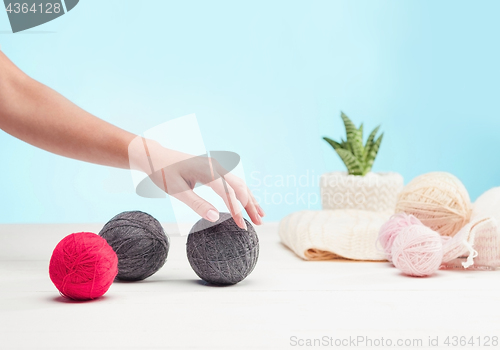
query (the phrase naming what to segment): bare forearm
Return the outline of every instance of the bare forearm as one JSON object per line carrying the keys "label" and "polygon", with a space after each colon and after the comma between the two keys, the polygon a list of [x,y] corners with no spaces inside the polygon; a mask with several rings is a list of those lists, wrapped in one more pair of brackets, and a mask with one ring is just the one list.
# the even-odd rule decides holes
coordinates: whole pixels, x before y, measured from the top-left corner
{"label": "bare forearm", "polygon": [[122,168],[129,168],[146,172],[157,185],[166,192],[175,196],[195,210],[199,215],[210,221],[216,221],[219,217],[215,207],[193,192],[193,187],[197,183],[209,184],[224,200],[239,227],[247,228],[237,201],[241,202],[254,223],[261,224],[260,216],[265,215],[243,180],[222,171],[225,175],[224,179],[217,172],[217,167],[208,164],[206,160],[164,148],[157,142],[139,137],[110,124],[86,112],[50,88],[30,78],[20,70],[0,51],[0,129],[30,144],[56,154],[92,163]]}
{"label": "bare forearm", "polygon": [[128,147],[135,135],[106,122],[94,116],[75,105],[58,93],[46,86],[28,77],[22,72],[0,51],[0,128],[12,135],[28,143],[53,153],[72,158],[98,164],[122,168],[129,168]]}

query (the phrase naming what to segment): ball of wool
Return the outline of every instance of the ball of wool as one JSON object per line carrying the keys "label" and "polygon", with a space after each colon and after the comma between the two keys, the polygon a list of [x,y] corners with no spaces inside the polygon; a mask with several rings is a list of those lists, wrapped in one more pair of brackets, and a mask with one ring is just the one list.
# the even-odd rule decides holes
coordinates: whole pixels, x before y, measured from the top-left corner
{"label": "ball of wool", "polygon": [[471,204],[468,192],[460,180],[451,174],[444,172],[433,172],[416,177],[408,184],[398,196],[395,212],[403,212],[414,215],[417,218],[425,225],[445,236],[453,236],[465,225],[469,222],[471,214]]}
{"label": "ball of wool", "polygon": [[114,250],[118,257],[118,279],[128,281],[135,281],[142,280],[154,274],[165,264],[169,249],[169,241],[161,225],[155,218],[148,214],[140,211],[127,211],[119,214],[112,218],[100,231],[99,235],[104,238]]}
{"label": "ball of wool", "polygon": [[382,247],[385,253],[388,260],[392,262],[392,257],[391,252],[393,243],[398,234],[400,233],[403,228],[413,225],[423,225],[421,221],[414,216],[402,212],[392,216],[387,222],[382,225],[379,231],[378,241]]}
{"label": "ball of wool", "polygon": [[242,229],[238,227],[229,213],[220,213],[220,217],[218,221],[214,223],[202,219],[195,224],[191,230],[187,240],[187,254],[189,262],[197,275],[206,282],[216,285],[229,285],[238,283],[247,277],[253,270],[257,262],[259,251],[259,242],[255,230],[251,224],[245,220],[248,231]]}
{"label": "ball of wool", "polygon": [[93,233],[87,232],[72,233],[58,243],[53,252],[49,266],[49,274],[52,281],[62,295],[75,300],[89,300],[97,298],[105,294],[109,288],[117,274],[117,264],[118,260],[116,254],[104,239]]}
{"label": "ball of wool", "polygon": [[438,270],[442,262],[443,254],[442,240],[439,234],[426,226],[420,225],[412,225],[403,228],[393,241],[391,253],[393,264],[406,275],[420,277],[432,275]]}

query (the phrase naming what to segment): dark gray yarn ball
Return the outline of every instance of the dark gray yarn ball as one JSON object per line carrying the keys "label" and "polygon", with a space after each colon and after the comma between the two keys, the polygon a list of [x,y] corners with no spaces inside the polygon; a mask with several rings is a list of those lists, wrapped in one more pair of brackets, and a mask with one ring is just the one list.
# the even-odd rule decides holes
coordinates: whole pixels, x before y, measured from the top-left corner
{"label": "dark gray yarn ball", "polygon": [[245,220],[249,231],[246,231],[238,227],[229,213],[220,213],[220,219],[215,223],[202,219],[195,224],[191,230],[187,240],[187,253],[188,259],[193,269],[200,278],[209,283],[217,285],[229,285],[238,283],[247,277],[253,270],[257,262],[259,251],[259,243],[257,235],[254,228],[249,222]]}
{"label": "dark gray yarn ball", "polygon": [[134,281],[142,280],[152,275],[156,272],[165,264],[169,248],[169,240],[164,231],[161,225],[155,218],[148,214],[140,211],[129,211],[118,214],[114,217],[104,226],[99,235],[104,238],[113,249],[117,255],[118,259],[118,273],[117,278],[121,280]]}

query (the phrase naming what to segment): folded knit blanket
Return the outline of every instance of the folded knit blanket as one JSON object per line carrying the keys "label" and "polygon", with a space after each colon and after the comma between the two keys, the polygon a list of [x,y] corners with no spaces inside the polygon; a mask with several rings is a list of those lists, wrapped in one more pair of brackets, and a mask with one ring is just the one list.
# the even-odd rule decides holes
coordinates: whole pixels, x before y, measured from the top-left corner
{"label": "folded knit blanket", "polygon": [[[393,215],[392,211],[381,212],[353,209],[337,209],[316,211],[306,210],[290,214],[280,221],[279,234],[282,242],[300,257],[306,260],[326,260],[340,258],[359,260],[385,260],[384,252],[376,244],[380,227]],[[474,266],[500,267],[500,186],[491,189],[480,196],[474,203],[470,222],[466,225],[453,237],[443,237],[443,263],[450,267],[455,266],[460,267],[462,262],[470,266],[474,257]]]}
{"label": "folded knit blanket", "polygon": [[[375,212],[351,209],[343,210],[301,211],[289,215],[280,222],[279,233],[282,242],[300,257],[306,260],[326,260],[344,258],[356,260],[386,260],[385,254],[376,243],[380,227],[389,219],[392,213],[388,212]],[[497,226],[497,222],[493,217],[482,216],[476,211],[471,221],[466,225],[453,237],[443,236],[443,263],[449,267],[462,267],[461,262],[474,261],[474,266],[500,267],[500,233]]]}
{"label": "folded knit blanket", "polygon": [[336,210],[329,210],[313,211],[307,210],[293,213],[281,220],[279,227],[279,234],[283,243],[300,257],[306,260],[326,260],[338,258],[343,258],[359,260],[385,260],[384,252],[376,247],[375,243],[377,239],[380,227],[390,218],[393,212],[377,212],[353,209],[338,209]]}

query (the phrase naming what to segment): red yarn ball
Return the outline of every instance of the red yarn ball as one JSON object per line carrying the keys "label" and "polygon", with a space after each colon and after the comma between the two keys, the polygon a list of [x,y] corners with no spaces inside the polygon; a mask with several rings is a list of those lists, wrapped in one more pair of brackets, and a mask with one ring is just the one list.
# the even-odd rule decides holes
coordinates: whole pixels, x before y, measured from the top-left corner
{"label": "red yarn ball", "polygon": [[96,234],[88,232],[72,233],[60,241],[54,250],[50,261],[49,270],[50,277],[53,283],[63,296],[76,300],[89,300],[97,298],[105,294],[109,288],[117,274],[118,270],[117,266],[118,262],[117,255],[109,245],[105,239]]}

